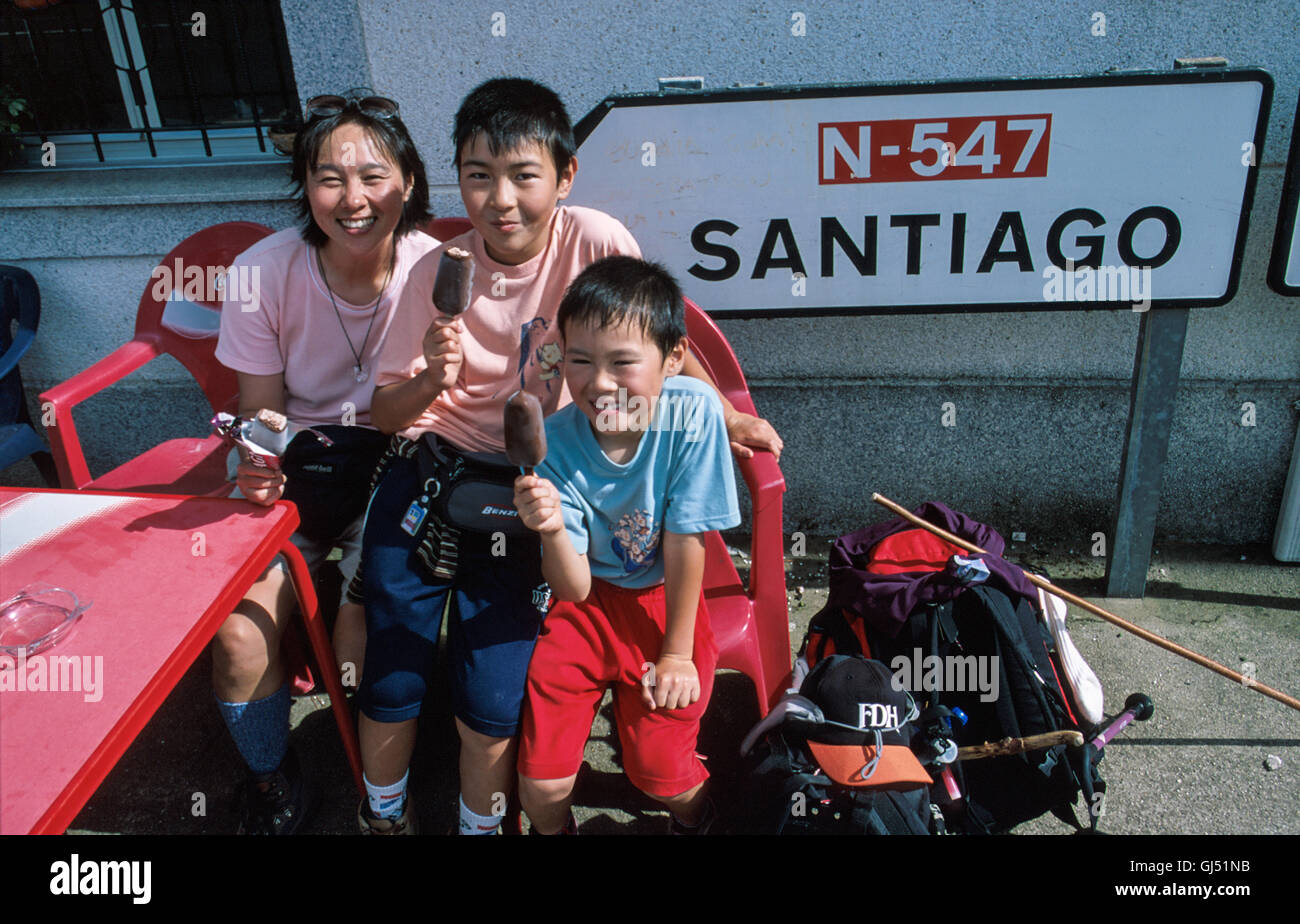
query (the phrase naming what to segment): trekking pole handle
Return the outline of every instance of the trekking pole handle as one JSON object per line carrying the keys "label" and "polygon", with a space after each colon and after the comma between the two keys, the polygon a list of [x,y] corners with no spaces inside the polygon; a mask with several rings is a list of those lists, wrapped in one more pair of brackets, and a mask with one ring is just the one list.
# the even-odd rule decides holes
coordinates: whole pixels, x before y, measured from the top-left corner
{"label": "trekking pole handle", "polygon": [[1128,697],[1125,704],[1126,709],[1097,734],[1090,742],[1098,751],[1102,750],[1110,741],[1134,721],[1145,721],[1154,713],[1154,707],[1152,701],[1143,693],[1134,693]]}

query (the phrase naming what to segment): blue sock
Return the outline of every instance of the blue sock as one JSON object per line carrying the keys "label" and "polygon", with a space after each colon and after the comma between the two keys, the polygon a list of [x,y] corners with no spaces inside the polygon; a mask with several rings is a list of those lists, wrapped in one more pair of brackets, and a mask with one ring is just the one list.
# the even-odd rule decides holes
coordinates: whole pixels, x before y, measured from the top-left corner
{"label": "blue sock", "polygon": [[243,759],[254,774],[270,773],[279,767],[287,751],[289,728],[290,697],[287,683],[273,694],[260,700],[243,703],[229,703],[217,699],[218,708]]}

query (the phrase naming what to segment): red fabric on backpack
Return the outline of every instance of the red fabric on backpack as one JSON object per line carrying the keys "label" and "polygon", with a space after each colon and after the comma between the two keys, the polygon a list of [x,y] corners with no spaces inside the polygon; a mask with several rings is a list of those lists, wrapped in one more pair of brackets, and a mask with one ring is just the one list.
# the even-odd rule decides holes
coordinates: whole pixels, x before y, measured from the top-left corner
{"label": "red fabric on backpack", "polygon": [[871,551],[866,569],[869,573],[886,574],[944,570],[950,557],[954,555],[968,556],[972,554],[922,528],[912,528],[888,536],[878,542]]}

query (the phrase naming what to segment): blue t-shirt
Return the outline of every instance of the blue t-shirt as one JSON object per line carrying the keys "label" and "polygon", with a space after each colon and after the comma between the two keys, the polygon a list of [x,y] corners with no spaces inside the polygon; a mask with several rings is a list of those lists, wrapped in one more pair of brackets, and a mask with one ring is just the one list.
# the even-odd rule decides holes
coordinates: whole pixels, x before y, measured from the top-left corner
{"label": "blue t-shirt", "polygon": [[626,588],[647,588],[663,582],[665,572],[659,550],[663,530],[682,535],[735,527],[740,521],[734,476],[722,405],[716,393],[706,384],[682,374],[666,379],[649,429],[643,434],[633,458],[625,464],[614,463],[602,452],[586,416],[572,403],[546,419],[548,455],[536,473],[554,483],[560,495],[565,526],[576,552],[587,554],[592,576]]}

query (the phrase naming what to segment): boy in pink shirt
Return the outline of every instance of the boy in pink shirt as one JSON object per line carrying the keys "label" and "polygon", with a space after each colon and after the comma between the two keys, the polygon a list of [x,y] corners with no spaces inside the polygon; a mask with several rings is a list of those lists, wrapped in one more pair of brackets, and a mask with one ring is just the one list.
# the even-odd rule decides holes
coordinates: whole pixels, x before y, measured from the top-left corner
{"label": "boy in pink shirt", "polygon": [[[405,793],[417,722],[449,593],[448,653],[453,705],[460,742],[460,833],[495,833],[514,785],[515,754],[528,661],[550,601],[536,535],[519,525],[512,506],[514,471],[503,465],[499,475],[500,500],[485,508],[507,511],[500,529],[465,520],[449,523],[435,510],[437,498],[478,456],[503,450],[502,413],[505,401],[521,387],[538,397],[548,414],[571,401],[557,367],[562,354],[554,317],[565,288],[586,265],[608,255],[641,255],[631,234],[611,216],[586,208],[558,207],[570,192],[577,166],[572,128],[556,94],[532,81],[498,78],[471,91],[456,115],[454,138],[462,197],[473,229],[427,255],[412,270],[381,358],[372,409],[375,427],[403,436],[385,460],[367,515],[360,576],[365,595],[368,645],[359,698],[359,734],[368,796],[358,812],[362,833],[409,833],[413,827]],[[430,300],[442,253],[452,246],[471,252],[474,264],[468,309],[455,318],[442,316]],[[727,422],[731,438],[780,452],[780,440],[765,421],[737,413]],[[689,356],[685,372],[706,379],[699,363]]]}

